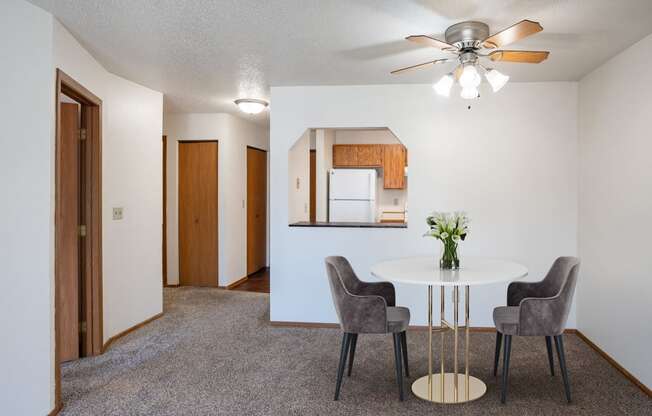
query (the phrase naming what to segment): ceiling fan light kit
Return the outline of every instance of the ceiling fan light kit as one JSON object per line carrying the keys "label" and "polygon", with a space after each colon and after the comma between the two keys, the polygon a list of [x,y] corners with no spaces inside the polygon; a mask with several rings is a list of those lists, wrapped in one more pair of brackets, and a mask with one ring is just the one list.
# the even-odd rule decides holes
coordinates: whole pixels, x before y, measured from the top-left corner
{"label": "ceiling fan light kit", "polygon": [[233,102],[238,106],[241,111],[247,114],[257,114],[263,111],[268,105],[266,101],[258,99],[238,99]]}
{"label": "ceiling fan light kit", "polygon": [[549,57],[549,51],[494,50],[544,30],[538,22],[523,20],[495,34],[490,36],[489,26],[483,22],[469,21],[457,23],[446,29],[445,36],[446,42],[424,35],[413,35],[406,37],[409,41],[437,48],[447,53],[456,54],[458,57],[439,59],[399,69],[390,73],[396,74],[411,70],[424,68],[437,64],[456,62],[457,66],[452,72],[443,76],[433,87],[437,94],[448,97],[456,80],[461,88],[460,96],[465,99],[475,99],[479,97],[478,88],[482,82],[481,70],[494,93],[498,91],[508,82],[509,77],[495,69],[484,67],[480,62],[480,58],[487,58],[493,61],[520,63],[540,63]]}

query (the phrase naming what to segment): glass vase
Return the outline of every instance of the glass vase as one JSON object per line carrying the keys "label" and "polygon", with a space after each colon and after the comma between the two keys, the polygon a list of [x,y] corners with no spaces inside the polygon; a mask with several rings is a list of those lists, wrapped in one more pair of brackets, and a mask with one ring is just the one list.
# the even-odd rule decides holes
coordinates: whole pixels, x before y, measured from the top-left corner
{"label": "glass vase", "polygon": [[441,255],[439,264],[441,269],[446,270],[455,270],[459,269],[459,260],[457,252],[457,243],[451,240],[449,241],[442,241]]}

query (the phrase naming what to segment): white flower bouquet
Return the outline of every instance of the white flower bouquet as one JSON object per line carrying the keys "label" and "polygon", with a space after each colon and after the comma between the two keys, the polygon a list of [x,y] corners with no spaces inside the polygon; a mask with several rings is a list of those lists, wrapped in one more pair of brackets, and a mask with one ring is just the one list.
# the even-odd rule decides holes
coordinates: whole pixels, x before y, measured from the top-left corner
{"label": "white flower bouquet", "polygon": [[425,236],[434,237],[442,242],[442,252],[440,260],[440,267],[443,269],[455,269],[459,268],[459,259],[457,253],[457,246],[460,241],[464,241],[468,233],[469,220],[465,212],[444,213],[442,212],[433,212],[426,220],[430,230],[423,235]]}

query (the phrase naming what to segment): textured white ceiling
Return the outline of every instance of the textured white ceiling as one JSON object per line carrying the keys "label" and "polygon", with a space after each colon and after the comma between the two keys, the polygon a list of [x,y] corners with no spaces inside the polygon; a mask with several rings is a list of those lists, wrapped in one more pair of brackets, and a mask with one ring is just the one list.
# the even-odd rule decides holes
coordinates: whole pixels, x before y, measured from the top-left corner
{"label": "textured white ceiling", "polygon": [[[109,71],[164,93],[166,112],[236,112],[233,100],[240,97],[269,98],[269,86],[347,84],[409,83],[430,83],[447,71],[442,67],[392,76],[390,70],[443,56],[442,52],[408,43],[403,38],[410,34],[441,35],[450,24],[465,20],[479,20],[488,23],[492,33],[525,18],[540,21],[544,28],[543,32],[510,46],[516,49],[544,49],[552,51],[549,59],[540,65],[502,63],[496,66],[517,81],[576,80],[621,50],[652,32],[652,0],[338,0],[158,0],[30,0],[54,14]],[[248,117],[265,124],[267,115]]]}

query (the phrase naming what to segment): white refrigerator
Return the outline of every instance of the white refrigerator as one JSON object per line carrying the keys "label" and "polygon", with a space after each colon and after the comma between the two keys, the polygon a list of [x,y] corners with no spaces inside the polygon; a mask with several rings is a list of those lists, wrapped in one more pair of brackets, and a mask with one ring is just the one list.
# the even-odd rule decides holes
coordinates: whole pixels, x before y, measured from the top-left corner
{"label": "white refrigerator", "polygon": [[329,172],[329,222],[376,222],[377,209],[376,206],[376,171],[372,169],[331,169]]}

